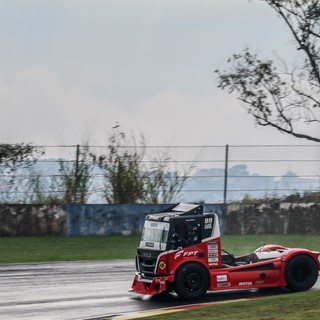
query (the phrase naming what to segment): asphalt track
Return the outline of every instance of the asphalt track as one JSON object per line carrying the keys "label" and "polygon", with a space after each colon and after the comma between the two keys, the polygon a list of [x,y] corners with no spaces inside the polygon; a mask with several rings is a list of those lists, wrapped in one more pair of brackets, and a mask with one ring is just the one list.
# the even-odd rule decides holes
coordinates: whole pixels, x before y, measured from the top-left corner
{"label": "asphalt track", "polygon": [[[77,262],[15,264],[0,265],[0,319],[13,320],[75,320],[112,319],[114,316],[155,309],[176,307],[187,304],[174,294],[162,298],[136,295],[128,292],[135,272],[134,261],[129,260]],[[218,301],[228,301],[238,299],[250,299],[262,296],[288,293],[284,288],[259,291],[255,290],[247,290],[209,293],[197,303],[204,303]],[[312,290],[320,290],[320,282],[319,280]]]}

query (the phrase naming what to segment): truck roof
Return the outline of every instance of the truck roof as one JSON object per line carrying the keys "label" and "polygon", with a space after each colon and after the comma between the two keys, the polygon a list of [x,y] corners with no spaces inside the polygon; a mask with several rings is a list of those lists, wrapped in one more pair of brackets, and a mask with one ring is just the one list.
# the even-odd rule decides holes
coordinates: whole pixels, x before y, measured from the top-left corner
{"label": "truck roof", "polygon": [[161,212],[147,215],[146,218],[147,220],[162,221],[168,221],[173,218],[176,218],[182,216],[202,215],[203,213],[203,205],[195,204],[179,203],[174,205],[173,205]]}

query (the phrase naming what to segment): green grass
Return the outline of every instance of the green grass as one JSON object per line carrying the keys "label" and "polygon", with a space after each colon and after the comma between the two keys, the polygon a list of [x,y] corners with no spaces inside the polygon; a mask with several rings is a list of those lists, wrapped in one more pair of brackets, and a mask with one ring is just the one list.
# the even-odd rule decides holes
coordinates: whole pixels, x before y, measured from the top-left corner
{"label": "green grass", "polygon": [[171,313],[163,315],[143,318],[145,320],[176,320],[180,319],[189,320],[210,320],[214,319],[223,320],[243,320],[241,319],[250,320],[299,320],[303,319],[314,320],[319,319],[320,309],[320,293],[317,291],[307,291],[309,292],[297,293],[293,293],[246,301],[228,303],[194,309],[186,311]]}
{"label": "green grass", "polygon": [[[4,237],[0,238],[0,263],[40,262],[59,261],[101,260],[126,259],[134,259],[140,236],[136,235],[123,236],[119,235],[113,235],[111,236],[66,237]],[[275,243],[291,247],[304,247],[313,250],[320,250],[320,235],[248,235],[244,236],[234,235],[222,236],[222,245],[224,249],[236,255],[248,254],[260,246],[262,240],[267,244]]]}
{"label": "green grass", "polygon": [[42,262],[57,261],[101,260],[126,259],[134,259],[140,236],[136,235],[125,236],[115,235],[110,236],[99,236],[77,237],[4,237],[0,238],[0,263]]}

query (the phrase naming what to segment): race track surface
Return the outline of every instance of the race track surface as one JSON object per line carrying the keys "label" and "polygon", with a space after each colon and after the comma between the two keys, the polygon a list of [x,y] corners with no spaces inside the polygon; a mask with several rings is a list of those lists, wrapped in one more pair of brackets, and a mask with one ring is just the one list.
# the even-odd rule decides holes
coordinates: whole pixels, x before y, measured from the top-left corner
{"label": "race track surface", "polygon": [[[0,319],[13,320],[77,320],[101,318],[110,319],[114,316],[138,311],[179,306],[187,303],[173,294],[162,299],[128,293],[135,271],[134,260],[119,260],[115,261],[74,262],[60,263],[48,263],[14,264],[0,265]],[[246,290],[227,292],[220,292],[208,293],[199,303],[218,301],[223,301],[286,293],[284,289],[272,289],[263,291],[251,290]],[[316,285],[312,290],[320,290],[320,280]]]}

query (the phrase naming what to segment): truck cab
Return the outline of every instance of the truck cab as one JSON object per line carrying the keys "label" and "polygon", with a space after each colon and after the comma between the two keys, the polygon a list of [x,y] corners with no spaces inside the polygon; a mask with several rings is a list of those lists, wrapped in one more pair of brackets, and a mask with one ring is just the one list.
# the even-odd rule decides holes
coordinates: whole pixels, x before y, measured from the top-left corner
{"label": "truck cab", "polygon": [[139,246],[137,250],[136,263],[137,274],[131,291],[142,293],[156,294],[172,288],[174,281],[174,275],[181,265],[189,261],[195,261],[205,269],[218,267],[222,265],[221,257],[220,234],[218,216],[213,213],[203,213],[203,205],[179,203],[170,207],[162,212],[147,215],[145,221]]}
{"label": "truck cab", "polygon": [[141,238],[136,257],[136,272],[132,286],[129,291],[141,294],[155,295],[164,292],[174,291],[181,297],[188,300],[194,300],[202,296],[209,290],[247,289],[273,287],[286,287],[293,291],[304,291],[310,289],[316,282],[318,278],[320,265],[320,253],[301,248],[287,248],[276,244],[264,245],[248,255],[242,256],[234,256],[221,249],[221,244],[219,222],[218,216],[214,213],[205,213],[202,205],[180,203],[170,207],[164,211],[146,216]]}

